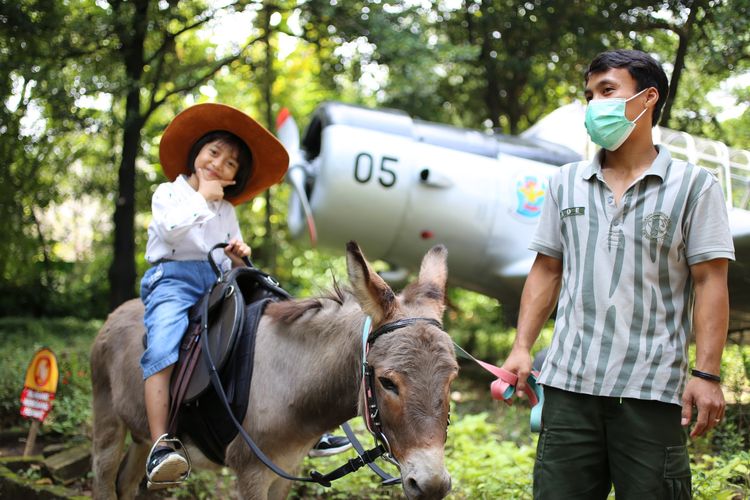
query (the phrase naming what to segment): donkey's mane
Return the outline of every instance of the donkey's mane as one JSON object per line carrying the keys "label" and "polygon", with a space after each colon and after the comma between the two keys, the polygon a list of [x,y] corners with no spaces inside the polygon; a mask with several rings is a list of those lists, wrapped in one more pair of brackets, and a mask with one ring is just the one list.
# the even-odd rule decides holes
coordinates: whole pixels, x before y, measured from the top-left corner
{"label": "donkey's mane", "polygon": [[349,290],[343,290],[335,280],[332,288],[319,297],[300,299],[295,299],[269,304],[265,312],[266,315],[275,320],[287,324],[293,323],[309,312],[318,312],[332,305],[340,307],[350,298],[353,298]]}

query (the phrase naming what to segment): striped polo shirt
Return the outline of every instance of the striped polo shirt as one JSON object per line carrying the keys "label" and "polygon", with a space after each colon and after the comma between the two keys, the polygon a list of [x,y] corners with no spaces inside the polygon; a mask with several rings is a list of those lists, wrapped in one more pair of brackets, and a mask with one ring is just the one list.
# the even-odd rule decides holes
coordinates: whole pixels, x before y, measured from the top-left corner
{"label": "striped polo shirt", "polygon": [[725,203],[720,184],[707,170],[672,158],[666,148],[657,146],[658,155],[651,167],[628,188],[617,204],[601,173],[601,150],[593,161],[564,165],[551,178],[539,225],[529,249],[562,260],[563,274],[553,337],[540,377],[540,383],[574,392],[602,396],[625,397],[679,404],[686,381],[688,360],[687,347],[692,318],[692,282],[688,266],[717,258],[735,259]]}

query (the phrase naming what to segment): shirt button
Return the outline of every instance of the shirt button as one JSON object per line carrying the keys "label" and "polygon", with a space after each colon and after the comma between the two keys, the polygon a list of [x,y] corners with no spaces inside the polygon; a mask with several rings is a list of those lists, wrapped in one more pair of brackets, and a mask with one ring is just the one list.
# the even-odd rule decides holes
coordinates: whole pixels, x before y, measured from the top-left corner
{"label": "shirt button", "polygon": [[613,225],[616,227],[620,225],[621,224],[621,220],[620,219],[616,219],[613,221]]}

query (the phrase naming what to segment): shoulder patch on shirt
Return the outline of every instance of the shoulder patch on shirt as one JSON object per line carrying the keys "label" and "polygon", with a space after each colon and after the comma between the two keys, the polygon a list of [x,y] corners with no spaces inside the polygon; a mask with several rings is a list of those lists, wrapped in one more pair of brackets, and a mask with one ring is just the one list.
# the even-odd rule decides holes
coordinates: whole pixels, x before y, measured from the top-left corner
{"label": "shoulder patch on shirt", "polygon": [[585,207],[571,207],[560,210],[560,220],[570,216],[576,216],[585,214]]}
{"label": "shoulder patch on shirt", "polygon": [[662,212],[654,212],[644,217],[642,232],[643,236],[649,239],[660,241],[662,241],[669,231],[672,223],[670,217],[666,214]]}

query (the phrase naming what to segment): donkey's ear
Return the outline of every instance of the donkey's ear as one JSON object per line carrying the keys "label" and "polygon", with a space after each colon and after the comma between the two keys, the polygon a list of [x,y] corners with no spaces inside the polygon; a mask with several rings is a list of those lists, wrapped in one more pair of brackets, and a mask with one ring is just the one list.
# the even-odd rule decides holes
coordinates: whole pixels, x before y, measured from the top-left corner
{"label": "donkey's ear", "polygon": [[371,269],[369,265],[356,242],[350,241],[347,245],[347,267],[349,279],[355,296],[365,313],[372,317],[374,326],[379,324],[392,315],[397,305],[395,294],[380,276]]}
{"label": "donkey's ear", "polygon": [[442,318],[445,307],[445,292],[447,277],[447,248],[442,245],[436,245],[423,257],[418,279],[405,288],[402,295],[405,304],[426,308],[421,314],[438,318]]}
{"label": "donkey's ear", "polygon": [[432,247],[424,257],[421,264],[418,281],[422,284],[430,284],[434,286],[444,295],[447,278],[447,248],[441,244]]}

